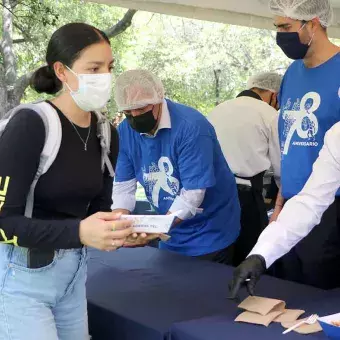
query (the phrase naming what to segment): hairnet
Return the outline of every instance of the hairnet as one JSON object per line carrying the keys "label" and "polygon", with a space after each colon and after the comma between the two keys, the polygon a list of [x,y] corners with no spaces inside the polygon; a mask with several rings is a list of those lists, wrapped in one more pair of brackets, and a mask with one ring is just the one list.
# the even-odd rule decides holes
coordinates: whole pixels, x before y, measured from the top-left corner
{"label": "hairnet", "polygon": [[270,0],[269,6],[273,14],[279,16],[288,17],[292,19],[304,21],[308,21],[313,19],[318,18],[322,26],[329,27],[332,23],[333,13],[331,5],[329,0]]}
{"label": "hairnet", "polygon": [[131,70],[123,73],[116,79],[115,96],[116,102],[120,111],[126,110],[137,109],[152,104],[158,104],[162,102],[164,98],[164,88],[161,80],[149,71],[140,69],[138,70]]}
{"label": "hairnet", "polygon": [[274,72],[267,72],[265,73],[261,73],[250,77],[247,83],[247,89],[257,88],[274,92],[279,92],[282,80],[282,76]]}

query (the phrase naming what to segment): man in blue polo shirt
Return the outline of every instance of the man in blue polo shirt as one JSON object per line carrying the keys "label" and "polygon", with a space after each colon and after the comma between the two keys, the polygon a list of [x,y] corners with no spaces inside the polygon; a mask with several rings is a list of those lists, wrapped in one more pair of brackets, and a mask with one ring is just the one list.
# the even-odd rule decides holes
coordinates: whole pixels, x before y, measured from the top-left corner
{"label": "man in blue polo shirt", "polygon": [[129,213],[134,210],[135,202],[136,183],[139,182],[144,188],[148,200],[159,214],[178,213],[176,223],[170,231],[171,238],[165,242],[160,242],[160,248],[221,263],[230,263],[232,259],[232,246],[238,236],[240,227],[240,211],[235,180],[224,158],[213,127],[202,114],[192,108],[176,103],[164,98],[164,90],[161,81],[153,74],[144,70],[132,70],[124,73],[117,79],[115,97],[119,109],[125,113],[126,119],[119,125],[120,148],[113,191],[113,209]]}
{"label": "man in blue polo shirt", "polygon": [[[303,189],[312,171],[312,167],[323,145],[326,132],[336,123],[340,120],[340,60],[339,47],[335,45],[328,39],[327,30],[332,21],[332,10],[329,0],[270,0],[270,8],[275,16],[275,25],[278,31],[277,36],[277,43],[287,56],[295,60],[286,72],[281,87],[280,99],[281,115],[279,121],[279,132],[282,155],[281,168],[281,194],[278,198],[273,221],[281,211],[285,201],[289,200]],[[292,280],[326,289],[331,289],[340,286],[340,276],[334,276],[334,269],[340,267],[340,200],[338,192],[335,201],[323,215],[320,225],[298,244],[285,256],[274,265],[274,274],[285,279]],[[259,262],[258,258],[250,256],[236,271],[232,294],[234,297],[240,282],[240,278],[256,277],[251,268],[255,268],[249,261]],[[297,215],[296,220],[305,218]],[[255,280],[247,285],[253,286]]]}
{"label": "man in blue polo shirt", "polygon": [[[330,42],[327,35],[327,27],[331,25],[332,12],[329,0],[287,0],[283,1],[271,0],[270,5],[272,11],[275,15],[275,24],[278,30],[277,37],[277,42],[287,56],[296,60],[288,69],[283,79],[280,96],[281,115],[279,121],[279,132],[282,155],[281,170],[281,192],[284,200],[288,200],[300,192],[307,181],[312,171],[312,167],[322,147],[325,134],[334,124],[340,120],[340,102],[339,98],[340,76],[340,59],[339,48]],[[340,202],[338,198],[324,215],[319,228],[315,228],[311,234],[294,248],[276,267],[277,273],[280,277],[323,288],[332,288],[335,283],[333,273],[334,265],[340,265],[340,238],[337,218],[340,218]],[[283,208],[279,201],[275,213]]]}

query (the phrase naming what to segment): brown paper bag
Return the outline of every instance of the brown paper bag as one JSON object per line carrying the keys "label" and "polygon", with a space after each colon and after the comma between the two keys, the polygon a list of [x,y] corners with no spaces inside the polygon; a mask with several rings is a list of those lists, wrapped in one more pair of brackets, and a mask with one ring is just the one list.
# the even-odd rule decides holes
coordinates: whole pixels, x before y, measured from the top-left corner
{"label": "brown paper bag", "polygon": [[[320,326],[319,322],[317,322],[311,325],[305,324],[295,329],[294,331],[301,334],[309,334],[316,333],[322,331],[322,327]],[[298,320],[291,322],[285,322],[281,323],[282,326],[287,329],[293,326],[299,322],[303,320],[306,320],[306,318]]]}
{"label": "brown paper bag", "polygon": [[247,311],[242,313],[234,320],[237,322],[241,322],[253,324],[263,325],[267,327],[269,326],[269,324],[281,314],[284,312],[282,311],[276,311],[270,312],[266,315],[262,315],[257,313]]}
{"label": "brown paper bag", "polygon": [[[244,300],[238,307],[247,311],[251,312],[258,313],[264,316],[268,314],[270,312],[278,311],[283,312],[284,310],[286,305],[284,301],[279,300],[260,297],[254,296],[250,296]],[[279,315],[283,313],[278,314]]]}
{"label": "brown paper bag", "polygon": [[293,322],[297,320],[301,315],[305,313],[305,311],[303,310],[299,310],[285,309],[283,313],[274,320],[274,322],[282,323],[287,322]]}

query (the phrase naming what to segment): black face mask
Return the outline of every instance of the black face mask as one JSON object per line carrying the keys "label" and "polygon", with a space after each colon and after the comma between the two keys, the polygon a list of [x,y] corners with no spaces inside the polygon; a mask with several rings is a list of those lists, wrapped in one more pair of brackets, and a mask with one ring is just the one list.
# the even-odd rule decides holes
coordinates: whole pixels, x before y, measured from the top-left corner
{"label": "black face mask", "polygon": [[150,110],[138,116],[133,117],[132,115],[126,115],[128,122],[133,129],[140,133],[148,133],[152,131],[156,126],[158,121],[154,118],[153,114],[153,110]]}
{"label": "black face mask", "polygon": [[301,43],[300,38],[298,32],[278,32],[276,38],[277,44],[282,50],[286,55],[289,58],[294,60],[303,59],[304,59],[307,53],[310,46],[310,44],[305,44]]}
{"label": "black face mask", "polygon": [[272,94],[270,98],[270,100],[269,105],[275,109],[277,110],[279,109],[278,106],[278,102],[277,97],[275,101],[274,100],[274,94]]}

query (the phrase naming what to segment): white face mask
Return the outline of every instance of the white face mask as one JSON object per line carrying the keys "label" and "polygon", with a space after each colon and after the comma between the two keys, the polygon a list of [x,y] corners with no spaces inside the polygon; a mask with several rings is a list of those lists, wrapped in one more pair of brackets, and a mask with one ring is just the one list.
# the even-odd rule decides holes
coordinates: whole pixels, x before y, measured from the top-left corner
{"label": "white face mask", "polygon": [[67,83],[65,83],[69,90],[70,90],[70,94],[78,107],[86,112],[99,110],[106,106],[111,96],[112,90],[112,73],[96,74],[77,74],[72,70],[66,66],[69,70],[77,76],[79,84],[77,91],[73,91]]}

